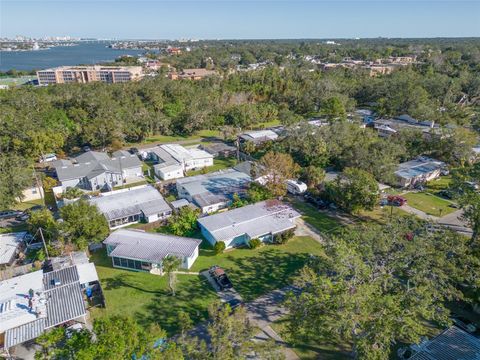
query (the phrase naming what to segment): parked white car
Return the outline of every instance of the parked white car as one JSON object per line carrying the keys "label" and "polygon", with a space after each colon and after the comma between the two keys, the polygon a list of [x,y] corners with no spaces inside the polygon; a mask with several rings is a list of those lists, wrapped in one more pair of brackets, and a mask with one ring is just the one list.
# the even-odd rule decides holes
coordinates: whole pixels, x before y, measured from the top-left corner
{"label": "parked white car", "polygon": [[39,161],[40,163],[44,163],[49,162],[56,161],[57,159],[56,155],[52,153],[53,154],[47,154],[41,157]]}
{"label": "parked white car", "polygon": [[307,191],[307,185],[304,183],[300,181],[296,180],[287,180],[287,191],[292,194],[296,195],[301,194]]}

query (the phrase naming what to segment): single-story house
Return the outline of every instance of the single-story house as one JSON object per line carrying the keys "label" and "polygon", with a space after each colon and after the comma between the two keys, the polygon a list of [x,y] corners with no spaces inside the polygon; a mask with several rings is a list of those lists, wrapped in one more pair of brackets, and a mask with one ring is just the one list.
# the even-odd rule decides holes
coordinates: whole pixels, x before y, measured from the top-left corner
{"label": "single-story house", "polygon": [[252,131],[246,132],[242,134],[239,136],[240,142],[252,142],[256,144],[260,144],[267,141],[273,141],[277,139],[278,138],[278,134],[271,130],[259,130],[257,131]]}
{"label": "single-story house", "polygon": [[169,180],[183,177],[185,172],[189,170],[211,166],[213,165],[213,155],[205,151],[198,148],[184,148],[183,146],[176,144],[165,144],[159,146],[142,150],[142,156],[144,159],[148,159],[155,162],[154,169],[155,175],[162,180]]}
{"label": "single-story house", "polygon": [[464,360],[476,360],[480,359],[480,340],[474,336],[455,326],[452,326],[434,338],[418,344],[413,345],[410,347],[415,354],[409,360],[449,360],[453,359]]}
{"label": "single-story house", "polygon": [[165,219],[171,215],[172,211],[160,193],[153,187],[149,185],[142,186],[119,190],[103,194],[100,196],[90,199],[90,203],[96,205],[100,212],[104,215],[108,222],[111,229],[113,229],[144,221],[148,223],[160,220]]}
{"label": "single-story house", "polygon": [[257,238],[264,242],[272,241],[274,235],[280,234],[296,227],[295,220],[300,217],[300,214],[289,206],[277,200],[267,200],[221,213],[208,216],[198,219],[199,226],[204,237],[213,245],[217,242],[224,241],[226,248],[236,247],[246,245],[249,240]]}
{"label": "single-story house", "polygon": [[163,271],[162,267],[163,259],[168,256],[175,256],[181,259],[181,268],[188,269],[192,266],[199,254],[199,246],[202,240],[163,234],[157,234],[149,233],[139,230],[133,230],[121,229],[115,231],[108,236],[104,243],[107,249],[107,253],[112,259],[113,267],[122,268],[138,271],[146,271],[155,274],[162,275]]}
{"label": "single-story house", "polygon": [[407,187],[414,186],[417,184],[422,184],[437,178],[441,175],[441,171],[446,167],[446,163],[427,157],[421,156],[416,159],[399,164],[397,171],[394,173],[397,179],[398,186]]}
{"label": "single-story house", "polygon": [[18,232],[16,233],[10,233],[0,234],[0,267],[8,266],[12,265],[17,255],[27,233],[25,232]]}
{"label": "single-story house", "polygon": [[91,151],[86,152],[74,158],[70,164],[63,161],[54,163],[56,174],[63,191],[70,187],[78,187],[87,190],[111,190],[116,186],[120,186],[125,181],[130,178],[143,178],[142,164],[138,157],[122,150],[113,153],[111,159],[106,153]]}
{"label": "single-story house", "polygon": [[179,198],[186,199],[200,208],[203,214],[211,213],[228,207],[235,193],[241,196],[245,193],[251,180],[250,176],[242,172],[232,169],[228,169],[222,171],[178,179],[176,183],[176,187]]}
{"label": "single-story house", "polygon": [[232,146],[222,142],[216,142],[207,144],[203,145],[200,145],[200,148],[205,151],[211,154],[215,157],[221,157],[225,158],[233,156],[235,156],[237,149],[235,146]]}
{"label": "single-story house", "polygon": [[163,149],[172,157],[178,162],[183,165],[185,171],[206,167],[213,165],[213,155],[207,152],[196,147],[186,148],[178,144],[166,144],[159,146]]}
{"label": "single-story house", "polygon": [[70,266],[49,272],[42,270],[31,272],[1,281],[0,282],[0,355],[8,355],[9,349],[14,346],[35,339],[51,328],[73,321],[86,323],[86,303],[84,299],[85,288],[94,282],[98,282],[98,277],[94,265],[83,264]]}

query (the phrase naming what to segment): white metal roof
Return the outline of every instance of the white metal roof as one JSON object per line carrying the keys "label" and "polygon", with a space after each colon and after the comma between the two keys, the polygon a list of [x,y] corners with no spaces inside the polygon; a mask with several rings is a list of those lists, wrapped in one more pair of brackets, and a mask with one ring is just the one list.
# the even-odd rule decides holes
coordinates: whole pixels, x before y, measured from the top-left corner
{"label": "white metal roof", "polygon": [[104,242],[104,244],[115,246],[115,248],[110,254],[110,256],[127,258],[151,262],[159,263],[168,255],[174,255],[184,257],[188,257],[192,255],[201,242],[201,240],[197,239],[176,236],[163,234],[156,234],[135,230],[119,229],[110,234]]}
{"label": "white metal roof", "polygon": [[16,254],[16,251],[24,238],[27,232],[18,232],[15,233],[0,234],[0,265],[10,264],[13,260]]}
{"label": "white metal roof", "polygon": [[218,241],[223,241],[231,239],[241,235],[247,234],[252,238],[269,233],[276,233],[284,231],[294,227],[293,220],[301,215],[289,206],[277,200],[268,200],[261,202],[199,219],[198,223],[202,226]]}
{"label": "white metal roof", "polygon": [[111,193],[107,193],[101,196],[88,200],[93,204],[95,204],[108,220],[111,220],[138,214],[141,212],[146,216],[162,213],[170,210],[170,208],[161,195],[153,186],[145,186],[138,188],[132,188],[128,190]]}

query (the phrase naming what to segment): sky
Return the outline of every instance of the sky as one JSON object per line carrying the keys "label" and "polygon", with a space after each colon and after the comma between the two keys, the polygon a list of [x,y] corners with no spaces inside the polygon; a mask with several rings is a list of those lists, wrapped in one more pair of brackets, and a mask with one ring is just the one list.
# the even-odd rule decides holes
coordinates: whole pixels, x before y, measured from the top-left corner
{"label": "sky", "polygon": [[433,0],[407,1],[403,0],[351,1],[286,0],[268,1],[225,0],[221,1],[172,1],[152,0],[148,1],[106,0],[87,1],[83,0],[30,1],[16,0],[0,0],[0,37],[13,37],[17,35],[36,37],[67,35],[77,37],[145,39],[179,39],[184,38],[207,39],[256,39],[335,38],[412,37],[461,37],[480,36],[480,0],[462,1],[443,1]]}

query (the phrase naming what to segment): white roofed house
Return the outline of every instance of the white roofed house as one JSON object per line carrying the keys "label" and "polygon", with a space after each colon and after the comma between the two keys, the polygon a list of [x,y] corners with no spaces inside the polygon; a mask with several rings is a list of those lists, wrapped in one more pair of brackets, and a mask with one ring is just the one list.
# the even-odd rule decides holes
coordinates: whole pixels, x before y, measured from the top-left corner
{"label": "white roofed house", "polygon": [[213,165],[213,155],[205,151],[195,147],[191,148],[186,148],[178,144],[166,144],[148,149],[142,151],[144,159],[145,157],[155,162],[154,169],[155,175],[162,180],[169,180],[184,177],[184,173],[190,170],[207,167]]}
{"label": "white roofed house", "polygon": [[27,233],[25,232],[18,232],[16,233],[12,233],[0,234],[0,268],[12,265],[24,241],[24,239]]}
{"label": "white roofed house", "polygon": [[161,194],[153,187],[149,185],[145,185],[128,189],[124,189],[115,191],[90,199],[90,203],[96,205],[99,210],[106,218],[110,228],[114,229],[143,221],[147,223],[165,219],[171,215],[172,211],[170,207],[163,198]]}
{"label": "white roofed house", "polygon": [[277,200],[268,200],[217,214],[212,215],[198,219],[198,223],[202,233],[207,240],[213,245],[217,242],[221,241],[225,243],[226,248],[238,247],[246,245],[249,240],[257,238],[264,242],[268,242],[272,241],[275,235],[283,233],[296,227],[295,221],[301,215],[289,206]]}
{"label": "white roofed house", "polygon": [[260,144],[267,141],[272,141],[277,140],[278,136],[274,131],[270,130],[260,130],[256,131],[252,131],[246,132],[240,135],[239,140],[240,138],[240,142],[252,142],[256,144]]}
{"label": "white roofed house", "polygon": [[141,180],[143,177],[142,164],[138,157],[125,151],[117,151],[113,153],[113,157],[109,157],[108,154],[101,152],[89,151],[73,158],[73,162],[62,161],[53,163],[56,173],[63,191],[70,187],[76,187],[88,190],[111,190],[116,186],[120,186],[125,182],[133,182]]}
{"label": "white roofed house", "polygon": [[446,163],[427,157],[421,156],[416,159],[399,164],[397,171],[394,172],[399,186],[404,187],[414,186],[417,184],[422,184],[432,180],[440,176],[442,170],[446,167]]}
{"label": "white roofed house", "polygon": [[98,283],[98,275],[93,264],[82,264],[69,266],[49,272],[41,270],[32,272],[5,280],[0,281],[0,355],[8,356],[11,348],[17,345],[36,338],[51,328],[64,324],[70,321],[86,322],[88,302],[87,288],[93,283]]}
{"label": "white roofed house", "polygon": [[144,271],[159,275],[163,274],[162,264],[165,257],[170,256],[175,256],[181,259],[181,268],[188,269],[191,267],[198,256],[199,246],[202,240],[163,234],[156,234],[135,230],[119,229],[110,234],[104,242],[107,249],[107,253],[112,259],[113,267],[128,269],[136,271]]}

